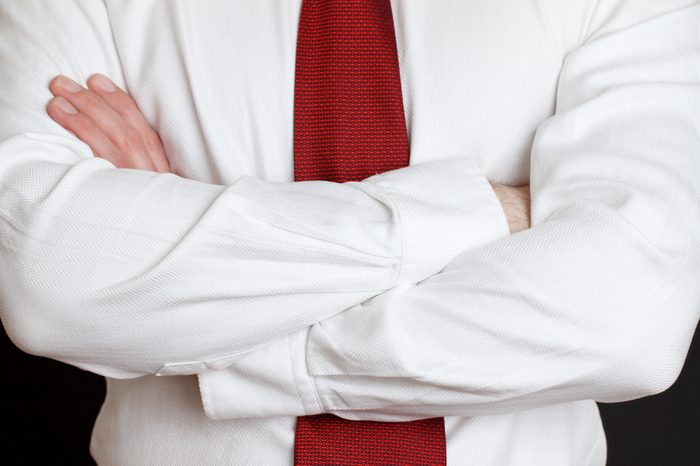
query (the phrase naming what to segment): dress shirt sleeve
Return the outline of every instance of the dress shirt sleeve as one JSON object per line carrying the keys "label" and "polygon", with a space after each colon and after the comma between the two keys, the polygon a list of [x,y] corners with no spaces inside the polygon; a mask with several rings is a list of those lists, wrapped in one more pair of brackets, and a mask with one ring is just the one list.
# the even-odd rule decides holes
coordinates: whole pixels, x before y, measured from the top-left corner
{"label": "dress shirt sleeve", "polygon": [[56,359],[106,376],[121,378],[150,374],[190,374],[227,365],[228,359],[316,323],[392,288],[421,280],[439,271],[459,253],[509,233],[505,213],[475,159],[459,157],[402,168],[359,182],[270,182],[243,175],[227,187],[183,178],[172,174],[117,168],[106,160],[94,157],[87,146],[56,124],[46,114],[49,80],[60,72],[82,82],[93,73],[102,72],[124,87],[124,79],[102,1],[41,1],[2,1],[0,8],[0,300],[0,316],[10,339],[27,352]]}
{"label": "dress shirt sleeve", "polygon": [[599,1],[585,40],[565,57],[561,72],[555,114],[538,126],[531,154],[532,227],[461,253],[441,272],[417,284],[402,285],[256,351],[244,355],[225,370],[209,371],[198,375],[205,409],[210,418],[313,414],[329,412],[348,419],[398,421],[440,416],[490,415],[583,399],[611,402],[628,400],[663,391],[675,381],[684,361],[700,312],[700,2]]}

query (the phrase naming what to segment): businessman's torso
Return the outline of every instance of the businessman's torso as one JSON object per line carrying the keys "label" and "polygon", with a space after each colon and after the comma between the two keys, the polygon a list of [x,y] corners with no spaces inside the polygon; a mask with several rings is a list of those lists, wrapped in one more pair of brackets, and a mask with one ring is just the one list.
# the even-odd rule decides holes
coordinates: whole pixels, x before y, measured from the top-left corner
{"label": "businessman's torso", "polygon": [[[163,139],[172,165],[186,176],[213,182],[228,183],[244,173],[272,180],[287,181],[292,179],[293,153],[293,106],[296,36],[301,1],[215,1],[207,2],[107,1],[116,47],[129,89]],[[494,0],[432,2],[423,0],[407,2],[392,2],[412,164],[461,155],[477,158],[488,177],[514,185],[529,182],[529,154],[536,127],[554,111],[557,80],[561,62],[560,44],[553,36],[546,16],[537,2]]]}
{"label": "businessman's torso", "polygon": [[[119,61],[129,90],[161,137],[173,169],[186,177],[225,185],[243,174],[270,180],[290,182],[293,178],[293,106],[296,35],[301,0],[229,1],[106,1]],[[516,186],[529,182],[530,153],[537,126],[555,111],[557,82],[565,45],[555,33],[559,27],[544,8],[551,2],[503,0],[443,1],[392,1],[412,164],[456,156],[475,157],[488,178]],[[291,464],[295,417],[285,417],[210,421],[203,415],[196,377],[146,377],[130,380],[108,380],[109,392],[93,434],[92,453],[102,464]],[[595,402],[580,401],[517,413],[477,418],[446,418],[449,462],[456,464],[586,464],[587,458],[599,465],[605,442]],[[572,18],[570,24],[583,27],[584,18]]]}

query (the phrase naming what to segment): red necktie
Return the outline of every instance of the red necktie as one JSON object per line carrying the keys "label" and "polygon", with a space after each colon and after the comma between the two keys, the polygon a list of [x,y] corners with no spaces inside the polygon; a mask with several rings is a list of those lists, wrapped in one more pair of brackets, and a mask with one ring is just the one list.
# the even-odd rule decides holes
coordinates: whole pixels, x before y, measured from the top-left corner
{"label": "red necktie", "polygon": [[[294,158],[295,180],[359,181],[374,174],[408,165],[409,155],[391,4],[389,0],[302,0],[297,41],[294,104]],[[295,465],[370,465],[389,464],[412,465],[444,465],[446,460],[444,421],[442,417],[405,422],[349,421],[331,414],[297,417],[295,444]]]}

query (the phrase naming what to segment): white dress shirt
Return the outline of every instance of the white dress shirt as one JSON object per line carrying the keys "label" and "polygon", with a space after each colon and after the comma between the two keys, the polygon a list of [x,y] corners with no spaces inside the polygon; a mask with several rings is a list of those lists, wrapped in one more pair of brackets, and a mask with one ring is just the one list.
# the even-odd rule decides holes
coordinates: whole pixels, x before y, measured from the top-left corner
{"label": "white dress shirt", "polygon": [[[108,377],[108,394],[92,435],[91,452],[100,465],[292,465],[295,416],[329,412],[345,418],[393,421],[445,416],[449,465],[603,465],[606,445],[596,403],[628,400],[663,391],[677,378],[700,314],[700,2],[696,0],[392,0],[412,165],[353,183],[293,182],[293,82],[300,0],[121,1],[1,0],[0,19],[0,310],[7,333],[25,351],[53,358]],[[162,139],[174,174],[116,168],[47,117],[48,81],[61,72],[81,82],[100,71],[128,90]],[[510,235],[504,211],[487,180],[513,185],[531,183],[533,228]]]}

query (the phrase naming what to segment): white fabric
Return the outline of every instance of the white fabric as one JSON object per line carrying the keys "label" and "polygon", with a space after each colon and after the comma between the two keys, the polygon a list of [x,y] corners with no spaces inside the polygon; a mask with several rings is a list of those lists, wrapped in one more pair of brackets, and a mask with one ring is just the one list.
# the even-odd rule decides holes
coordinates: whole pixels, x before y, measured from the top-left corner
{"label": "white fabric", "polygon": [[[412,166],[353,183],[293,182],[293,75],[300,0],[230,1],[13,1],[0,3],[0,311],[6,331],[21,348],[108,376],[108,395],[93,432],[92,452],[99,464],[292,464],[295,415],[329,412],[351,419],[402,420],[445,415],[449,465],[604,465],[605,439],[594,401],[628,400],[665,390],[679,374],[700,310],[700,4],[697,0],[555,0],[393,1]],[[61,72],[83,83],[94,72],[103,72],[128,89],[162,138],[173,170],[180,176],[113,168],[45,115],[49,80]],[[510,236],[503,210],[486,179],[513,185],[531,183],[533,228]]]}

